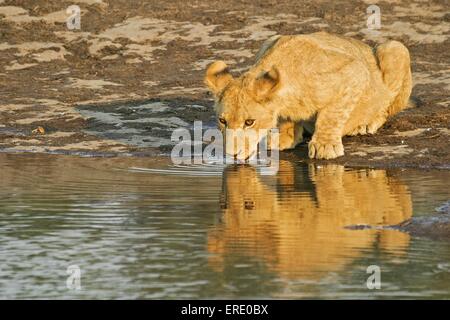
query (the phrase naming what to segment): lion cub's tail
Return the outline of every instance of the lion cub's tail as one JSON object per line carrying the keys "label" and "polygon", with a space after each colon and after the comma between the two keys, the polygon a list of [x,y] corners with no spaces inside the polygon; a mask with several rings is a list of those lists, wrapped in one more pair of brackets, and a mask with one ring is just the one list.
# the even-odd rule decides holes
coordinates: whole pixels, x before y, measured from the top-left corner
{"label": "lion cub's tail", "polygon": [[388,108],[388,115],[391,116],[411,105],[410,104],[409,100],[412,89],[412,79],[410,61],[410,55],[408,49],[401,43],[397,41],[389,41],[376,47],[376,55],[381,72],[382,72],[383,80],[386,85],[395,96],[394,100]]}

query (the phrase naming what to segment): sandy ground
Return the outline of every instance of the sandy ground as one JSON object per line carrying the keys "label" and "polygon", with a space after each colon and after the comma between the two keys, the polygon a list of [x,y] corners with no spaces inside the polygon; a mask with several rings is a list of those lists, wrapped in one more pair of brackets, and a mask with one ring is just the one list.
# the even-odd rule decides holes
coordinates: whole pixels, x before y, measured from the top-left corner
{"label": "sandy ground", "polygon": [[[80,152],[154,154],[168,151],[171,131],[175,127],[192,125],[192,121],[197,119],[213,126],[212,100],[201,83],[204,69],[214,59],[223,59],[230,64],[234,73],[239,74],[253,63],[252,57],[265,39],[276,34],[308,33],[322,30],[355,37],[373,45],[390,38],[402,41],[411,50],[414,81],[413,95],[418,107],[403,112],[390,120],[376,135],[344,138],[346,156],[333,162],[357,166],[404,166],[450,168],[450,8],[448,0],[420,1],[255,1],[177,1],[74,0],[70,1],[24,0],[0,0],[0,150],[7,152]],[[376,2],[381,9],[382,28],[377,32],[366,29],[367,6]],[[81,30],[68,30],[66,8],[74,4],[81,8]],[[283,155],[305,161],[306,149],[305,145]]]}

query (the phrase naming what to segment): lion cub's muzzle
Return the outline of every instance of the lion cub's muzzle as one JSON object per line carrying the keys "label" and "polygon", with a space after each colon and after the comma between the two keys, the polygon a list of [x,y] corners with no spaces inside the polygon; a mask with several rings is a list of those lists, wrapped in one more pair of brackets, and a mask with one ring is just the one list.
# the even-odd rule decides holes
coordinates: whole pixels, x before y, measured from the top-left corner
{"label": "lion cub's muzzle", "polygon": [[232,129],[226,129],[226,136],[224,140],[225,145],[226,155],[231,157],[235,160],[246,161],[248,160],[256,154],[258,150],[258,145],[260,141],[258,133],[254,130]]}

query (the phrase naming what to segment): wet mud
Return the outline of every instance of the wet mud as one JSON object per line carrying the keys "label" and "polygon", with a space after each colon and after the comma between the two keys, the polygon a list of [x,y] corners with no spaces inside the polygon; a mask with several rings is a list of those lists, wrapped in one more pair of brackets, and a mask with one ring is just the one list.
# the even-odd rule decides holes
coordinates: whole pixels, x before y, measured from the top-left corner
{"label": "wet mud", "polygon": [[[450,165],[450,49],[450,15],[446,1],[376,1],[382,12],[382,29],[376,32],[366,27],[368,1],[353,1],[337,4],[333,1],[253,1],[249,3],[238,1],[200,1],[188,5],[181,1],[33,1],[1,0],[0,9],[0,151],[5,152],[22,152],[79,153],[118,155],[150,155],[167,154],[170,148],[170,132],[176,126],[189,128],[195,119],[203,121],[205,126],[214,126],[213,103],[203,84],[204,67],[216,59],[226,60],[236,76],[253,64],[253,57],[264,40],[276,34],[294,34],[326,31],[354,37],[372,45],[391,39],[402,41],[411,51],[414,83],[413,96],[418,106],[404,111],[388,121],[376,134],[344,138],[345,156],[331,162],[352,166],[381,167],[411,167],[448,169]],[[68,30],[66,8],[74,3],[81,8],[81,30]],[[307,162],[305,143],[293,151],[283,153],[282,157]]]}

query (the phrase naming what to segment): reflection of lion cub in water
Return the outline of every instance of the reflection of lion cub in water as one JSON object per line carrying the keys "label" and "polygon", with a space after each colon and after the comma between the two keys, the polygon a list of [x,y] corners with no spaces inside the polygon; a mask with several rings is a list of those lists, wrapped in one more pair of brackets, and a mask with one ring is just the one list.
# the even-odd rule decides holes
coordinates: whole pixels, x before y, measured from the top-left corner
{"label": "reflection of lion cub in water", "polygon": [[275,270],[288,277],[300,274],[306,277],[311,277],[319,271],[337,271],[375,246],[400,256],[409,242],[409,235],[393,230],[349,230],[344,226],[355,225],[391,225],[400,223],[410,218],[412,214],[412,203],[408,188],[399,181],[382,170],[361,170],[347,171],[341,166],[327,166],[317,169],[311,166],[307,172],[286,161],[280,161],[280,170],[277,176],[260,176],[252,166],[229,167],[224,173],[221,222],[211,229],[208,236],[208,251],[213,254],[210,259],[211,265],[219,270],[232,258],[238,255],[245,255],[261,259],[271,270]]}
{"label": "reflection of lion cub in water", "polygon": [[[406,107],[412,88],[409,51],[398,41],[389,41],[373,49],[360,41],[322,32],[305,35],[272,37],[265,43],[256,57],[257,62],[250,70],[235,80],[223,61],[215,61],[207,70],[205,81],[216,97],[216,109],[221,129],[266,129],[280,127],[280,150],[294,148],[302,139],[303,125],[301,121],[309,120],[315,123],[315,132],[309,144],[309,157],[329,159],[345,155],[341,139],[345,135],[375,133],[384,123],[388,116],[395,114]],[[249,150],[226,150],[239,159],[245,159],[256,150],[256,144]]]}

